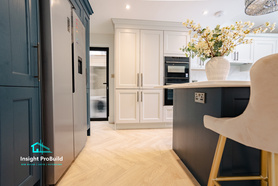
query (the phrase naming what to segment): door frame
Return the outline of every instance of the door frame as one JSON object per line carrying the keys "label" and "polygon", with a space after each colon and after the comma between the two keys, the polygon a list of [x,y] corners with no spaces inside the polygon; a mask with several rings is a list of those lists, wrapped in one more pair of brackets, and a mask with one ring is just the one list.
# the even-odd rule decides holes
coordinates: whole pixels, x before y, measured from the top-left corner
{"label": "door frame", "polygon": [[[90,121],[108,121],[109,113],[109,47],[90,47],[90,51],[106,51],[106,84],[107,82],[106,87],[106,110],[107,114],[106,118],[91,118],[91,115],[90,117]],[[91,87],[90,90],[91,92]],[[90,66],[91,68],[91,65]]]}

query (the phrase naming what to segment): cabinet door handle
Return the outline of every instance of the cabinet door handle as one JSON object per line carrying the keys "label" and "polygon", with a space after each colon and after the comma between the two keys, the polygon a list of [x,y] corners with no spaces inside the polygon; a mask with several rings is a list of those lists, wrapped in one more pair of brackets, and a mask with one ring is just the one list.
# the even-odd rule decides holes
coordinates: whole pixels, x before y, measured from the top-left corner
{"label": "cabinet door handle", "polygon": [[143,102],[143,95],[141,90],[141,102]]}
{"label": "cabinet door handle", "polygon": [[139,73],[137,73],[137,87],[139,87]]}
{"label": "cabinet door handle", "polygon": [[143,73],[141,73],[141,87],[143,87]]}
{"label": "cabinet door handle", "polygon": [[234,62],[236,59],[236,52],[234,52]]}
{"label": "cabinet door handle", "polygon": [[137,90],[136,94],[137,98],[137,102],[139,102],[139,92]]}
{"label": "cabinet door handle", "polygon": [[40,81],[40,62],[41,64],[40,59],[40,44],[38,41],[37,45],[33,46],[33,47],[37,49],[37,76],[33,76],[36,78],[38,78],[38,81]]}
{"label": "cabinet door handle", "polygon": [[239,52],[237,52],[237,62],[239,58]]}

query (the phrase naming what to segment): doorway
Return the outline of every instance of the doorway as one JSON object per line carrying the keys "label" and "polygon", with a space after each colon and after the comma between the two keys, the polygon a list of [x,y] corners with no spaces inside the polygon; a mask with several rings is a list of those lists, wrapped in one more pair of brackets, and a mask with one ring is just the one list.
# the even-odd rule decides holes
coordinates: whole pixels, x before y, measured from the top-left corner
{"label": "doorway", "polygon": [[105,47],[90,47],[90,120],[93,121],[108,121],[109,111],[109,48]]}

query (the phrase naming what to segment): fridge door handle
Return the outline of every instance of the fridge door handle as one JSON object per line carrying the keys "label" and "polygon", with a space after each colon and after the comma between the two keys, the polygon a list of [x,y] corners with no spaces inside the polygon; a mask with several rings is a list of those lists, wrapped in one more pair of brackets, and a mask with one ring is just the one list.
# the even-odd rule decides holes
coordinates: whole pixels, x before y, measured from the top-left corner
{"label": "fridge door handle", "polygon": [[37,76],[34,76],[36,79],[37,77],[39,82],[40,80],[40,68],[41,70],[40,64],[41,66],[40,57],[41,59],[40,54],[41,56],[40,51],[40,44],[38,41],[37,45],[33,46],[33,47],[37,49]]}

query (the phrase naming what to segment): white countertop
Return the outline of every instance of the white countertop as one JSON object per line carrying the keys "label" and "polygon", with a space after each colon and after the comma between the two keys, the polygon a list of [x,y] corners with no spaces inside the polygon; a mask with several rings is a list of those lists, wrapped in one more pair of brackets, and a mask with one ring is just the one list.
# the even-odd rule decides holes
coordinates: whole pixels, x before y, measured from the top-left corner
{"label": "white countertop", "polygon": [[180,84],[176,84],[168,85],[157,87],[155,88],[166,88],[170,89],[183,88],[208,88],[225,87],[250,87],[250,81],[201,81],[203,82],[186,83]]}

